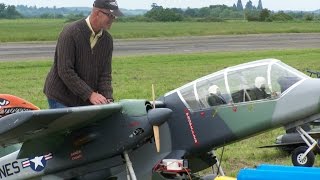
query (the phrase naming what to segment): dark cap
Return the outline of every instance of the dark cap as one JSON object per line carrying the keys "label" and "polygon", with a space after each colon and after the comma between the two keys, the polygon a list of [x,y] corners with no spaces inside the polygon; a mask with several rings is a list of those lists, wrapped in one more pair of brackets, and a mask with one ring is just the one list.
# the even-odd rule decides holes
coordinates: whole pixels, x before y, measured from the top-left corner
{"label": "dark cap", "polygon": [[123,16],[123,14],[120,10],[119,8],[116,0],[95,0],[93,6],[97,8],[110,10],[111,14],[113,14],[113,15],[118,17],[119,16]]}

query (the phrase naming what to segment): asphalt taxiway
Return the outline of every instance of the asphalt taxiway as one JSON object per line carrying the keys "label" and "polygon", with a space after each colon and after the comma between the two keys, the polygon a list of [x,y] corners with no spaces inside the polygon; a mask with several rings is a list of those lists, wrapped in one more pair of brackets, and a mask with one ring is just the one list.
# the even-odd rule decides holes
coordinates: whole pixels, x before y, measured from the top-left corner
{"label": "asphalt taxiway", "polygon": [[[114,56],[148,55],[157,54],[179,54],[203,52],[215,52],[238,51],[274,50],[285,49],[295,49],[316,48],[320,48],[320,33],[294,33],[290,34],[265,34],[243,35],[200,36],[192,37],[160,38],[139,39],[121,40],[114,40]],[[20,43],[0,43],[0,61],[28,60],[47,59],[53,59],[56,42],[22,42]]]}

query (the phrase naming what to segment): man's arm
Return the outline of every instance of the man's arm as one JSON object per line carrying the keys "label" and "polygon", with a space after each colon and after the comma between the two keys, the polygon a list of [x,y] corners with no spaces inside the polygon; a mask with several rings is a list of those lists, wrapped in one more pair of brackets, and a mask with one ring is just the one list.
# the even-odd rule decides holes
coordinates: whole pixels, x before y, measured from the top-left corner
{"label": "man's arm", "polygon": [[113,43],[112,38],[109,45],[110,49],[108,49],[108,54],[106,60],[103,64],[103,67],[102,72],[99,78],[99,89],[98,87],[99,93],[100,93],[108,99],[112,99],[113,101],[113,96],[112,77],[112,59],[113,47]]}

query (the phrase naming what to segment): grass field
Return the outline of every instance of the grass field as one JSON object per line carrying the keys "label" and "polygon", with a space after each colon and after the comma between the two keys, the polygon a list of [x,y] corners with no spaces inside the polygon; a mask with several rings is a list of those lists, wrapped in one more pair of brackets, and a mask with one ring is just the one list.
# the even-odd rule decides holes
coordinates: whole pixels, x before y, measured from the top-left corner
{"label": "grass field", "polygon": [[[173,22],[167,23],[155,22],[151,23],[141,22],[115,22],[111,30],[112,35],[116,39],[141,38],[160,37],[192,36],[215,35],[246,34],[277,33],[299,33],[320,32],[320,23],[316,22],[250,22],[235,21],[231,22]],[[19,19],[17,20],[0,20],[0,42],[38,41],[56,41],[59,33],[64,25],[65,20],[61,19],[56,20],[50,19]]]}
{"label": "grass field", "polygon": [[[223,53],[207,53],[203,54],[143,56],[123,57],[118,57],[114,59],[113,66],[113,82],[115,99],[138,98],[151,99],[151,84],[155,84],[156,90],[156,95],[159,96],[186,83],[225,67],[254,60],[269,58],[277,58],[290,65],[304,72],[308,69],[320,70],[320,49],[311,49],[307,50],[291,50],[269,51]],[[52,62],[47,60],[42,61],[4,62],[0,62],[0,92],[16,95],[32,102],[43,109],[47,108],[46,99],[42,92],[43,84]],[[274,149],[257,149],[256,147],[273,143],[277,135],[284,133],[280,128],[263,134],[225,147],[225,151],[222,160],[222,165],[227,175],[235,176],[241,167],[252,167],[261,163],[282,164],[291,164],[290,157],[286,154]],[[316,161],[316,166],[320,166],[319,156]],[[218,156],[222,153],[220,149]]]}

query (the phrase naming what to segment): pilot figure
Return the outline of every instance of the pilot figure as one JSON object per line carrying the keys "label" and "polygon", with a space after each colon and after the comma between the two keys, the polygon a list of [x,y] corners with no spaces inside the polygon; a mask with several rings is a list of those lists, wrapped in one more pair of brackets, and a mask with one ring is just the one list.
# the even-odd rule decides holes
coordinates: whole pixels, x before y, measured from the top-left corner
{"label": "pilot figure", "polygon": [[252,90],[250,96],[252,100],[256,100],[265,99],[269,97],[270,97],[270,95],[266,93],[266,81],[264,77],[263,77],[260,76],[255,78],[255,86]]}
{"label": "pilot figure", "polygon": [[219,87],[217,85],[214,85],[210,86],[208,90],[209,94],[208,98],[207,99],[209,105],[212,106],[218,106],[216,105],[226,104],[226,102],[224,98],[222,97]]}

